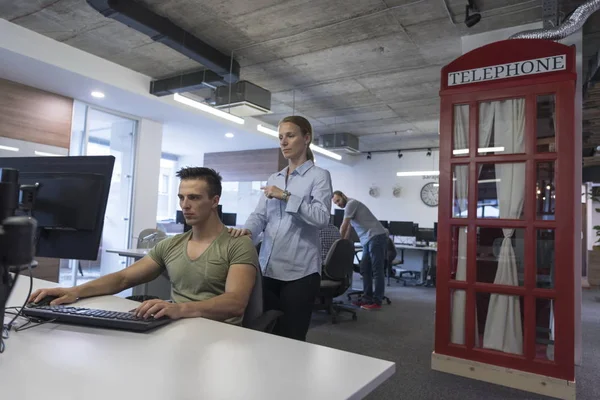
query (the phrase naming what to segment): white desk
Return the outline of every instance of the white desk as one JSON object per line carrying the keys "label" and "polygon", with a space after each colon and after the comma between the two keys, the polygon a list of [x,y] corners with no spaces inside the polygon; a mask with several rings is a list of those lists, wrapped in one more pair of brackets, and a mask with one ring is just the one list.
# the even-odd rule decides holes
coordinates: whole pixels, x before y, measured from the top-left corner
{"label": "white desk", "polygon": [[149,253],[150,249],[142,249],[132,248],[130,249],[107,249],[106,252],[119,254],[120,256],[134,258],[136,261],[144,257]]}
{"label": "white desk", "polygon": [[[19,332],[11,332],[4,353],[0,355],[0,386],[3,399],[36,400],[105,400],[109,399],[182,400],[200,399],[223,400],[250,400],[361,399],[395,373],[394,363],[250,330],[200,318],[179,320],[146,334],[65,325],[47,324]],[[112,296],[83,299],[77,305],[117,311],[127,311],[140,304]],[[29,279],[20,277],[8,303],[9,307],[22,305],[29,287]],[[35,279],[33,288],[57,286],[52,283]]]}

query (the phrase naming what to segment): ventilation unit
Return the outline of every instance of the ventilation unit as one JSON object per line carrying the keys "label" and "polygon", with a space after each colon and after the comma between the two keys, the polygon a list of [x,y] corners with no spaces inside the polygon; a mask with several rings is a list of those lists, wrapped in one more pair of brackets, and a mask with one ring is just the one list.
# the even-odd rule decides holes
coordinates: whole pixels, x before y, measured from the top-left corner
{"label": "ventilation unit", "polygon": [[337,133],[335,134],[325,134],[315,139],[315,143],[320,146],[326,149],[331,150],[342,150],[348,153],[353,154],[360,154],[359,147],[359,138],[349,133]]}
{"label": "ventilation unit", "polygon": [[240,117],[249,117],[271,113],[271,93],[267,90],[262,88],[247,81],[240,81],[230,86],[219,86],[216,91],[215,107],[223,110]]}

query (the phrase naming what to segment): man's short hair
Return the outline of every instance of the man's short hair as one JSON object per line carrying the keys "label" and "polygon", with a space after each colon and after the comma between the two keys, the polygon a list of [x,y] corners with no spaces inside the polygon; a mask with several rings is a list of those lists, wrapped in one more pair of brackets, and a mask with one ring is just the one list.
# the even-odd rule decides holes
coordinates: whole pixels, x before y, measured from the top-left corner
{"label": "man's short hair", "polygon": [[346,195],[341,191],[337,190],[333,192],[333,196],[337,195],[341,197],[342,199],[347,200],[347,199]]}
{"label": "man's short hair", "polygon": [[218,172],[213,169],[204,167],[186,167],[179,170],[176,174],[181,180],[186,180],[195,179],[204,180],[207,184],[209,192],[209,196],[213,197],[217,195],[221,197],[222,191],[222,183],[221,185],[222,178]]}

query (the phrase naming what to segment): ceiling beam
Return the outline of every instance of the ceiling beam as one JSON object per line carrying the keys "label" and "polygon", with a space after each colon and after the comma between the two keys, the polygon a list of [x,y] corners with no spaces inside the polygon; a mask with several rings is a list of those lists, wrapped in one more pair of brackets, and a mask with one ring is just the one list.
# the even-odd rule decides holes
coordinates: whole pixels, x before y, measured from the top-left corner
{"label": "ceiling beam", "polygon": [[146,35],[155,41],[161,43],[186,56],[198,62],[218,76],[226,83],[234,83],[239,80],[240,72],[240,64],[230,56],[219,51],[185,30],[176,25],[168,19],[155,13],[140,3],[132,0],[86,0],[89,5],[106,17],[120,22],[137,31]]}

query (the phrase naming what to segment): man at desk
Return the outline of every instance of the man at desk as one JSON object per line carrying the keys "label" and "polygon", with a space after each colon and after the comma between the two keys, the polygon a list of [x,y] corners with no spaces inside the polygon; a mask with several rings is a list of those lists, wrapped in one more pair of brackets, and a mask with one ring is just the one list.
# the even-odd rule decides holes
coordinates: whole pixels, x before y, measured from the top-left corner
{"label": "man at desk", "polygon": [[58,297],[49,304],[54,305],[72,303],[80,298],[115,294],[132,287],[152,281],[166,269],[171,281],[171,302],[157,299],[143,302],[134,312],[137,316],[159,318],[165,316],[175,319],[190,317],[202,317],[240,325],[255,282],[258,257],[250,237],[245,236],[233,238],[218,217],[218,205],[222,190],[221,176],[210,168],[188,167],[177,172],[177,176],[181,179],[178,197],[186,222],[192,229],[187,232],[162,240],[146,256],[129,267],[82,285],[70,288],[37,289],[28,301],[38,302],[47,296]]}
{"label": "man at desk", "polygon": [[[349,239],[351,230],[350,225],[354,228],[360,238],[360,242],[363,247],[363,254],[360,266],[363,279],[363,295],[360,301],[356,305],[368,310],[379,310],[384,297],[385,283],[384,270],[387,241],[388,237],[383,226],[366,206],[358,200],[350,199],[341,191],[335,191],[333,195],[333,202],[339,207],[345,209],[344,219],[340,229],[342,238]],[[375,281],[375,291],[373,291],[373,277]]]}

